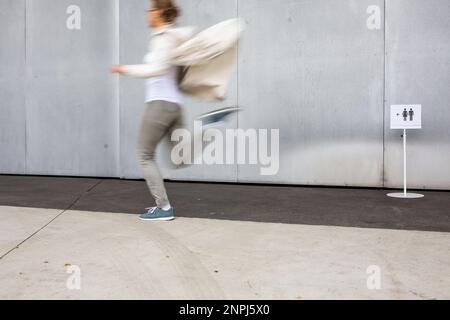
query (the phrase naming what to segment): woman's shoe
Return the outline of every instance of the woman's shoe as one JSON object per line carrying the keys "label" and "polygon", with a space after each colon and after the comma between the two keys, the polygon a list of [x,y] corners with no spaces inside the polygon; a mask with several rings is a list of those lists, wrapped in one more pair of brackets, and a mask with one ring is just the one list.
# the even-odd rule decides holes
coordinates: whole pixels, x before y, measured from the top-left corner
{"label": "woman's shoe", "polygon": [[141,220],[152,221],[167,221],[174,220],[174,217],[173,208],[172,208],[168,210],[167,211],[157,207],[153,207],[155,208],[151,208],[145,213],[140,215],[139,217]]}

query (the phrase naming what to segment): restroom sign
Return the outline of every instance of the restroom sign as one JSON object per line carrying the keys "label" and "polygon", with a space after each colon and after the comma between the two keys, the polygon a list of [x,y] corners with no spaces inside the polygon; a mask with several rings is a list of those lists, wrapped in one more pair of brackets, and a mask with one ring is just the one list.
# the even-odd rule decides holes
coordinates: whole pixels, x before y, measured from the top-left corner
{"label": "restroom sign", "polygon": [[391,105],[391,129],[422,129],[422,122],[421,113],[422,105]]}

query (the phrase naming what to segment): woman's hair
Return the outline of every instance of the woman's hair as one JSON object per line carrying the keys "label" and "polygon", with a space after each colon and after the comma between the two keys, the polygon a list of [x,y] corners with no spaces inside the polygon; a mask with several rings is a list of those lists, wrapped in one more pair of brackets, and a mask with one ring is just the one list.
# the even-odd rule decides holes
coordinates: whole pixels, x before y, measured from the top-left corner
{"label": "woman's hair", "polygon": [[180,9],[175,5],[173,0],[152,0],[154,7],[154,8],[162,10],[162,16],[166,22],[171,23],[175,22],[176,18],[180,15]]}

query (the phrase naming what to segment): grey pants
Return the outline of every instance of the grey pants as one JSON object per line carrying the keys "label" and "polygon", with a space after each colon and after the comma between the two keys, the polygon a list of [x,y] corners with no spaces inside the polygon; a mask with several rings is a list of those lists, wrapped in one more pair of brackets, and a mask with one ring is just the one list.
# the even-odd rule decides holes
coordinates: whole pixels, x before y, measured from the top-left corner
{"label": "grey pants", "polygon": [[158,207],[163,207],[169,204],[169,201],[161,174],[155,160],[155,152],[157,147],[160,142],[167,134],[170,136],[173,130],[183,127],[183,116],[181,107],[177,104],[166,101],[152,101],[145,104],[147,105],[142,119],[138,141],[137,154],[143,174],[151,194],[155,200]]}

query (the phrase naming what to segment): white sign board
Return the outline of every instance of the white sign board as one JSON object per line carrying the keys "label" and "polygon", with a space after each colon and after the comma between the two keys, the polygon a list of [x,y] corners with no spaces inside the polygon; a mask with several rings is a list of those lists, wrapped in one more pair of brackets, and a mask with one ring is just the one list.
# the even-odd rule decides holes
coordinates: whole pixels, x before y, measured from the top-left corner
{"label": "white sign board", "polygon": [[391,129],[422,129],[422,122],[421,113],[422,105],[392,105],[390,114],[391,118]]}

